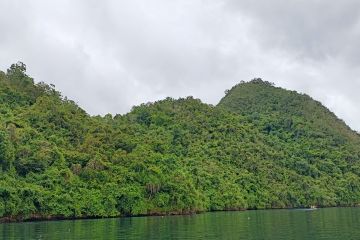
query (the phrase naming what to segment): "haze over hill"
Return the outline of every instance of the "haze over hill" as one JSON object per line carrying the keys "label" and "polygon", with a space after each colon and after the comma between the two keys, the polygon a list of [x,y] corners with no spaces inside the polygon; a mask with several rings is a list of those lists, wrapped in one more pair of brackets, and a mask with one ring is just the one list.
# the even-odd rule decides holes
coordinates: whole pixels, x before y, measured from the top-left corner
{"label": "haze over hill", "polygon": [[163,100],[134,107],[129,113],[122,115],[91,116],[70,100],[63,96],[52,86],[42,83],[34,84],[34,80],[26,74],[26,66],[20,62],[12,65],[6,72],[0,72],[0,216],[4,220],[49,218],[107,217],[111,216],[191,213],[204,211],[322,206],[358,206],[360,202],[360,137],[320,103],[305,95],[275,87],[271,83],[258,79],[238,84],[228,91],[217,107],[209,105],[191,97],[177,99],[167,98]]}

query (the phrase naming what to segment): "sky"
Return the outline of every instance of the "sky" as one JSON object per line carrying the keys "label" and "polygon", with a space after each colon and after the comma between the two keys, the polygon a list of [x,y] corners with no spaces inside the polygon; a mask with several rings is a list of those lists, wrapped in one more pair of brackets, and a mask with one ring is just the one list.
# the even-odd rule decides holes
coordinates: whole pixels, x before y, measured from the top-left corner
{"label": "sky", "polygon": [[248,81],[258,76],[279,86],[307,94],[320,101],[355,130],[360,131],[360,30],[360,0],[314,0],[310,1],[300,0],[153,0],[60,0],[0,0],[0,69],[4,71],[13,63],[21,61],[27,65],[28,73],[37,82],[42,81],[53,84],[64,95],[76,102],[89,113],[93,115],[111,113],[127,113],[134,105],[163,99],[168,96],[176,98],[190,96],[200,98],[203,102],[215,105],[224,95],[224,91],[242,80]]}

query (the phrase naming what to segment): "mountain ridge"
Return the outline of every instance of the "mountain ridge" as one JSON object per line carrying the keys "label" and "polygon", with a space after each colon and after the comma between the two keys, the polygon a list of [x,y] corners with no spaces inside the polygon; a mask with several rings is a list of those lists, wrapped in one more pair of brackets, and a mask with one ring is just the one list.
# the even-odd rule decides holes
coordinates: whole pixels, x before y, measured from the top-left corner
{"label": "mountain ridge", "polygon": [[129,113],[122,115],[91,116],[73,102],[65,97],[52,86],[44,83],[35,83],[26,73],[26,65],[19,63],[11,66],[6,73],[0,72],[0,215],[3,221],[32,219],[102,217],[174,214],[183,214],[208,211],[277,208],[348,206],[358,206],[360,202],[360,155],[358,135],[326,108],[309,97],[276,87],[258,78],[248,83],[240,83],[230,90],[217,106],[211,106],[191,97],[176,99],[168,98],[152,103],[135,106]]}

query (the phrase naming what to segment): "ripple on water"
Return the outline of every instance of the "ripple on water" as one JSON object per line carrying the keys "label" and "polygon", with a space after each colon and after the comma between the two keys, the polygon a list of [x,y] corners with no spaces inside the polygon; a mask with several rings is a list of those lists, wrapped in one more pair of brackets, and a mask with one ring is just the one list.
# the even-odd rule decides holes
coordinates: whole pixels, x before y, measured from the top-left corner
{"label": "ripple on water", "polygon": [[0,224],[0,239],[12,240],[25,239],[87,239],[203,239],[240,239],[255,240],[260,239],[264,240],[269,239],[285,240],[292,239],[310,239],[314,240],[321,239],[341,239],[351,240],[360,239],[360,208],[329,208],[312,211],[300,210],[266,210],[235,212],[218,212],[187,216],[151,217],[143,217],[107,219],[77,220]]}

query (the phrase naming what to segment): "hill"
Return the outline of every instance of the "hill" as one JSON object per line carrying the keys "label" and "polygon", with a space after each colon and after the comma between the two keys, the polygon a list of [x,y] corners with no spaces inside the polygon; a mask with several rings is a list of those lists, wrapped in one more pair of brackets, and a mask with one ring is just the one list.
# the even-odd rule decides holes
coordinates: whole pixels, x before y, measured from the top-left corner
{"label": "hill", "polygon": [[220,101],[219,106],[248,117],[258,123],[261,118],[263,124],[267,124],[266,128],[269,132],[277,129],[290,130],[294,130],[295,125],[299,122],[312,128],[317,129],[325,134],[329,134],[352,141],[359,141],[359,135],[351,129],[333,113],[319,102],[313,99],[309,96],[305,94],[300,94],[295,91],[290,91],[274,86],[274,84],[263,80],[258,77],[249,82],[243,82],[226,91],[226,96]]}
{"label": "hill", "polygon": [[320,206],[357,206],[360,202],[360,169],[359,136],[320,103],[305,95],[275,87],[259,79],[240,84],[231,89],[216,107],[202,103],[200,100],[189,97],[175,100],[171,98],[134,107],[127,115],[90,116],[72,101],[61,95],[53,86],[42,83],[35,83],[26,73],[26,65],[19,63],[11,66],[6,73],[0,72],[0,217],[4,220],[20,220],[44,218],[70,218],[124,216],[162,214],[181,214],[206,211]]}

